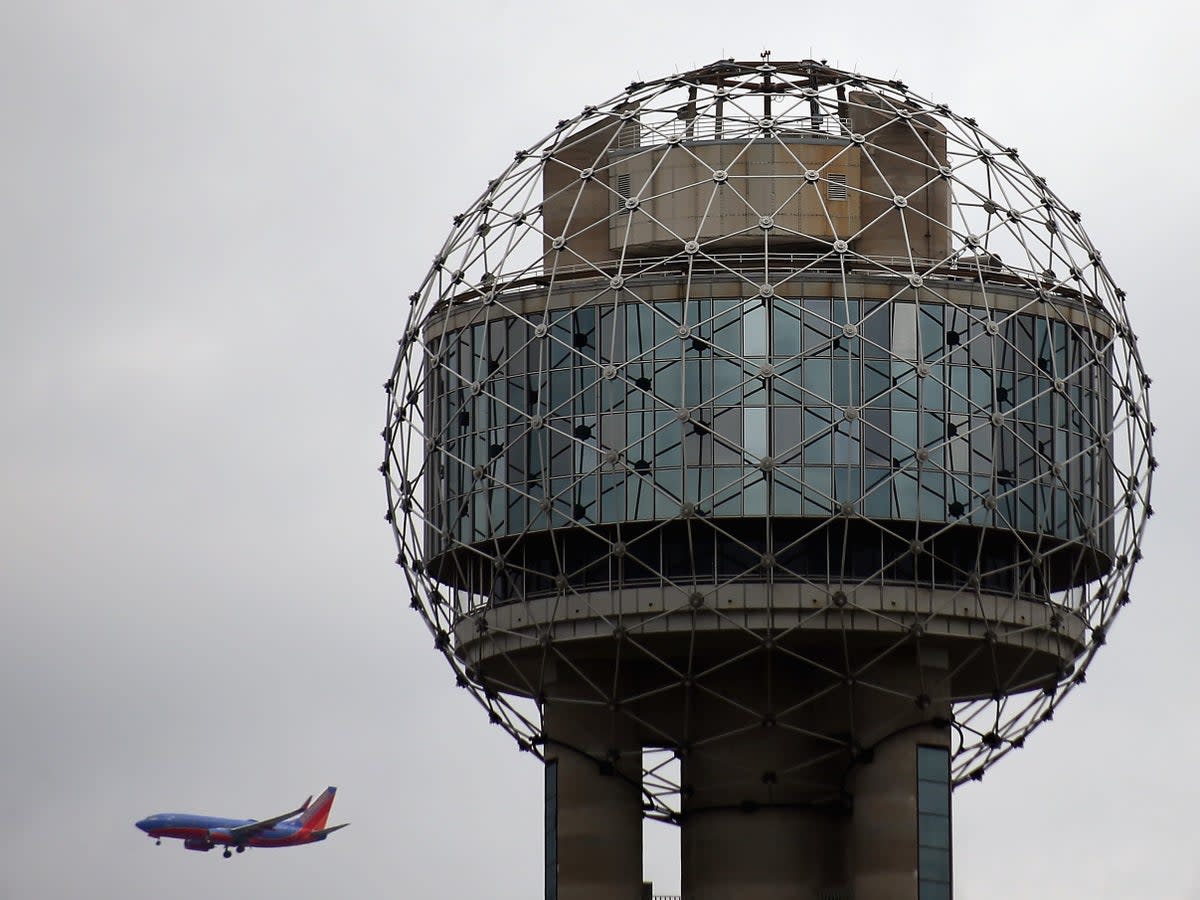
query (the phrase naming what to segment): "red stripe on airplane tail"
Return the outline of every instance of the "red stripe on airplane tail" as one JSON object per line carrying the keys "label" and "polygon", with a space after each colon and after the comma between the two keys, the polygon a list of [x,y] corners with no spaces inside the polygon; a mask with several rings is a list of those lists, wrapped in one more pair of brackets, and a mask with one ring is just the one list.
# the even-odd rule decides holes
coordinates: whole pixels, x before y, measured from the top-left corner
{"label": "red stripe on airplane tail", "polygon": [[336,789],[330,786],[302,815],[300,821],[301,827],[299,833],[306,836],[315,831],[325,827],[333,804]]}

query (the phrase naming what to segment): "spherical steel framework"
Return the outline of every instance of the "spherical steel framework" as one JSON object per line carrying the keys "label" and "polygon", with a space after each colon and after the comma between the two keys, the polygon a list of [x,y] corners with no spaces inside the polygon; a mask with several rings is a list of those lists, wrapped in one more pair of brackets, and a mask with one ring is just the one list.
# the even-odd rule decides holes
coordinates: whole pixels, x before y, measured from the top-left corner
{"label": "spherical steel framework", "polygon": [[[1153,461],[1145,376],[1121,292],[1073,211],[1007,146],[966,118],[904,86],[814,63],[721,63],[629,87],[557,125],[513,160],[455,222],[411,303],[388,391],[385,464],[389,513],[412,600],[463,687],[527,750],[542,754],[554,703],[585,709],[607,724],[610,752],[579,748],[642,786],[646,814],[675,820],[688,796],[663,759],[693,755],[768,729],[793,735],[785,756],[747,778],[774,785],[831,766],[844,772],[889,734],[924,723],[946,729],[955,784],[974,777],[1024,741],[1078,683],[1126,601],[1147,516]],[[883,723],[863,724],[874,696]]]}

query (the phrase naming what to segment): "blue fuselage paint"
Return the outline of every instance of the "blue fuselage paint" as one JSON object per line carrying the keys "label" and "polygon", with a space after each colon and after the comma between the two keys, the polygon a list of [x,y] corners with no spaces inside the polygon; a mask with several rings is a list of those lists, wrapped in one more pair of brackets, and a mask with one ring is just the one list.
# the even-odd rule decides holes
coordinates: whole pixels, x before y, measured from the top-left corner
{"label": "blue fuselage paint", "polygon": [[258,833],[243,841],[234,841],[229,833],[231,829],[253,823],[254,819],[237,819],[189,814],[163,813],[145,818],[135,823],[136,827],[155,838],[165,838],[205,840],[215,845],[238,845],[256,847],[287,846],[320,840],[324,836],[300,835],[301,826],[298,819],[282,823]]}

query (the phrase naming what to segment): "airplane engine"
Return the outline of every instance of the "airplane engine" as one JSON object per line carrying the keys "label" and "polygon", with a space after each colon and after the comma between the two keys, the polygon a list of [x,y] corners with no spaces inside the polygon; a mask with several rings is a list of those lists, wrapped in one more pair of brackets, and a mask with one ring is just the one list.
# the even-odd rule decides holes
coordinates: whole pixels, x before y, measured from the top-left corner
{"label": "airplane engine", "polygon": [[212,849],[214,845],[208,840],[200,838],[188,838],[184,840],[184,847],[189,850],[206,852]]}

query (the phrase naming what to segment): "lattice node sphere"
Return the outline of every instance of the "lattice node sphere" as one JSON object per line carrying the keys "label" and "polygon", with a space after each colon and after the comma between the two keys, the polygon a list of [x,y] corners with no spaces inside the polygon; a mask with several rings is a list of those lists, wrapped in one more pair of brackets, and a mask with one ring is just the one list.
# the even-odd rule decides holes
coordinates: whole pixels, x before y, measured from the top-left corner
{"label": "lattice node sphere", "polygon": [[[415,294],[388,389],[385,466],[389,512],[413,603],[463,686],[528,750],[559,740],[642,785],[649,814],[673,818],[687,801],[669,757],[702,774],[725,767],[746,798],[762,787],[800,803],[826,798],[869,749],[908,727],[945,728],[959,783],[1020,745],[1082,677],[1128,594],[1147,514],[1153,462],[1145,376],[1120,292],[1079,219],[1017,155],[966,118],[891,81],[869,78],[820,63],[722,63],[640,84],[566,119],[513,159],[460,216]],[[744,773],[731,760],[752,741],[773,762]]]}

